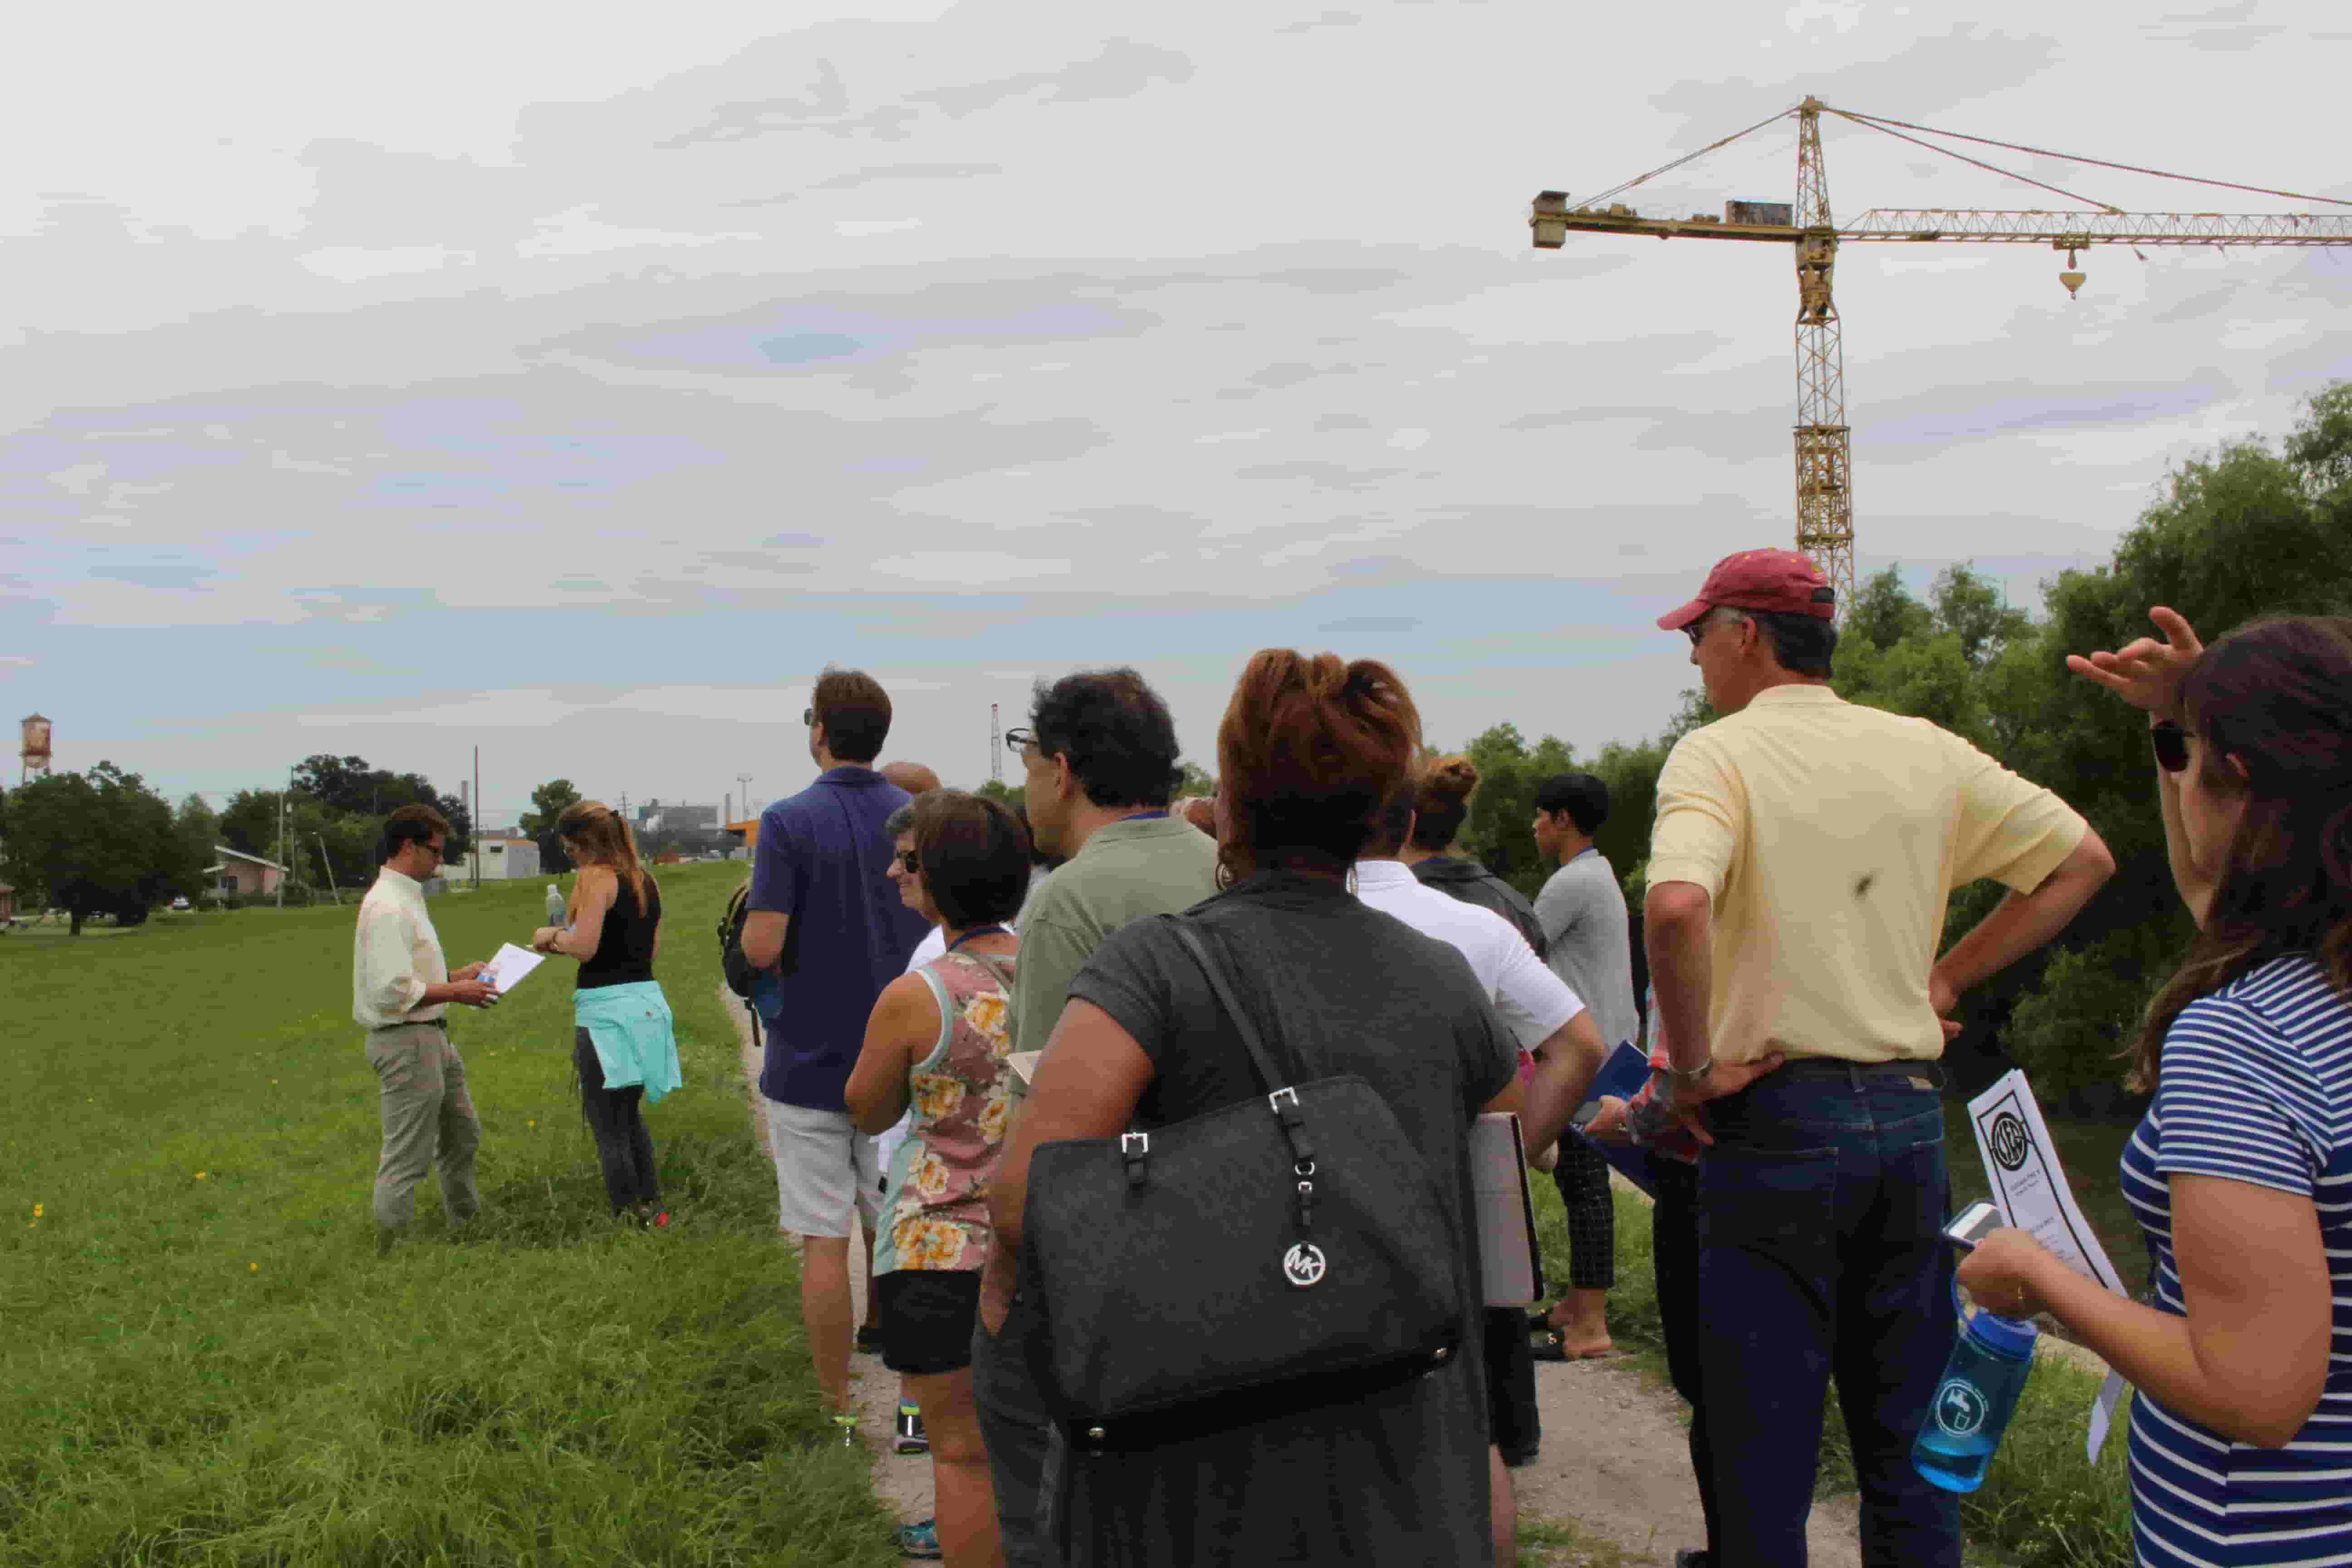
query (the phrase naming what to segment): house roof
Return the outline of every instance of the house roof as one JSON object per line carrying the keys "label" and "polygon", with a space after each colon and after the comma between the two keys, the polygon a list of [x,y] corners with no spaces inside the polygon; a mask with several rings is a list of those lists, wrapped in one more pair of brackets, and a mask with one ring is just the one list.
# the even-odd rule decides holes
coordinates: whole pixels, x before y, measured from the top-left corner
{"label": "house roof", "polygon": [[215,845],[215,854],[285,872],[288,868],[260,857],[247,854],[225,846]]}

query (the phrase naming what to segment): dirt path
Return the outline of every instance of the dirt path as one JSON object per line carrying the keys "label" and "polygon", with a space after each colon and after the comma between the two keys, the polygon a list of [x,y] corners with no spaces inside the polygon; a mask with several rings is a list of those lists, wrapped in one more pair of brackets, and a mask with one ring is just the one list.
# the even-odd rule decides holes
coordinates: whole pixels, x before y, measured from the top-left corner
{"label": "dirt path", "polygon": [[[861,1433],[869,1449],[874,1487],[886,1506],[901,1523],[929,1519],[934,1514],[932,1468],[928,1455],[897,1456],[891,1449],[898,1394],[898,1380],[872,1355],[853,1355],[851,1375]],[[753,1048],[747,1006],[721,985],[720,1001],[737,1026],[751,1136],[764,1155],[768,1148],[766,1121],[757,1089],[761,1060]],[[852,1290],[863,1314],[866,1288],[866,1261],[862,1247],[851,1247]]]}

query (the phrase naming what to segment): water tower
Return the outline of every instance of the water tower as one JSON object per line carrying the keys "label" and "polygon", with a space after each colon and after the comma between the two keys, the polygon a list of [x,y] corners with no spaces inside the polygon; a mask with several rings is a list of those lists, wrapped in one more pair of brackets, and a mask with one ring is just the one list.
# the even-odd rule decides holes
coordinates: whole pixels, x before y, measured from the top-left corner
{"label": "water tower", "polygon": [[48,719],[36,712],[21,721],[20,784],[30,783],[34,778],[49,776],[53,752],[51,746],[52,724]]}

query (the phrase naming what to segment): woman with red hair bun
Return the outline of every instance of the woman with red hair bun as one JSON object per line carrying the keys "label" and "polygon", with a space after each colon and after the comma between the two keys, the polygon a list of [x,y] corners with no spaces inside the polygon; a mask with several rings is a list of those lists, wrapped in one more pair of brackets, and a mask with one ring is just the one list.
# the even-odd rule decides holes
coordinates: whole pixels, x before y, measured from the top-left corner
{"label": "woman with red hair bun", "polygon": [[[1479,1343],[1480,1316],[1466,1153],[1468,1127],[1485,1107],[1516,1103],[1516,1045],[1459,952],[1352,897],[1347,877],[1390,800],[1409,786],[1421,737],[1419,715],[1402,683],[1386,665],[1268,648],[1248,661],[1218,731],[1219,894],[1176,918],[1132,922],[1109,937],[1077,974],[997,1174],[992,1203],[1002,1242],[1018,1255],[1031,1153],[1044,1142],[1153,1130],[1260,1096],[1252,1062],[1171,921],[1183,920],[1218,958],[1271,1048],[1313,1061],[1316,1076],[1358,1073],[1384,1099],[1458,1225],[1463,1345]],[[1418,1380],[1332,1403],[1286,1408],[1216,1433],[1072,1460],[1055,1510],[1065,1560],[1072,1565],[1308,1561],[1378,1565],[1490,1561],[1488,1440],[1477,1357],[1465,1355]],[[986,1331],[999,1331],[1006,1307],[992,1299],[982,1309]]]}

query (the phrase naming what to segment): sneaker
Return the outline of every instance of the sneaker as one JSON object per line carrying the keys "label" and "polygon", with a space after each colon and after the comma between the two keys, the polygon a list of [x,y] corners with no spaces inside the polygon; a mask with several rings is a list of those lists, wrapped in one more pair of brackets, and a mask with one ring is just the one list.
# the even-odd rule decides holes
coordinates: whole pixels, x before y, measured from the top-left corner
{"label": "sneaker", "polygon": [[843,1446],[853,1447],[856,1446],[857,1417],[853,1415],[835,1415],[831,1419],[840,1434]]}
{"label": "sneaker", "polygon": [[894,1452],[906,1456],[928,1452],[928,1442],[919,1408],[917,1405],[903,1400],[898,1405]]}
{"label": "sneaker", "polygon": [[938,1560],[943,1558],[943,1551],[938,1539],[935,1518],[899,1527],[898,1538],[901,1557],[918,1560]]}

